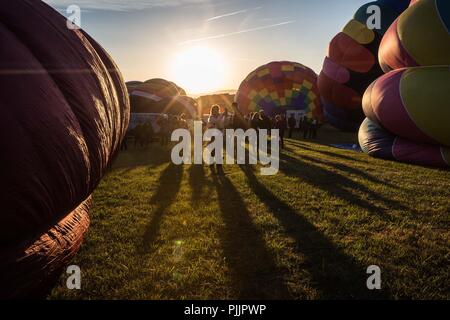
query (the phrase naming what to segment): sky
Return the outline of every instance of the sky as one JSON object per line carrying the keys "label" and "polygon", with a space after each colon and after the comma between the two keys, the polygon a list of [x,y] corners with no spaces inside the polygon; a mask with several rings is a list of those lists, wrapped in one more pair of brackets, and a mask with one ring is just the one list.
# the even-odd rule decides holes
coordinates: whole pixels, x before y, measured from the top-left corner
{"label": "sky", "polygon": [[251,71],[268,62],[285,60],[299,62],[319,72],[326,54],[329,41],[339,32],[352,17],[355,11],[368,0],[185,0],[44,0],[64,15],[68,17],[66,10],[69,5],[78,5],[81,10],[81,27],[97,40],[112,56],[121,70],[126,81],[137,80],[143,81],[153,78],[164,78],[175,82],[193,95],[223,90],[236,90],[242,81]]}

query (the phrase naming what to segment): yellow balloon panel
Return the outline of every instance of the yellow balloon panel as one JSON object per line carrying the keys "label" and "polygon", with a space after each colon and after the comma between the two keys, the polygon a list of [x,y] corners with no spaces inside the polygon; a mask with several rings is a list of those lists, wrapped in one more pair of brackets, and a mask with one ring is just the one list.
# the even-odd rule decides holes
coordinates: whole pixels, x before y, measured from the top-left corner
{"label": "yellow balloon panel", "polygon": [[397,31],[400,39],[404,47],[407,51],[415,60],[418,64],[423,66],[438,65],[450,65],[450,36],[440,17],[435,0],[422,0],[409,8],[400,16]]}
{"label": "yellow balloon panel", "polygon": [[344,27],[343,32],[352,38],[359,43],[363,45],[365,45],[371,43],[375,38],[375,34],[373,30],[368,29],[366,25],[354,19],[353,19]]}
{"label": "yellow balloon panel", "polygon": [[405,72],[402,77],[400,90],[403,103],[410,117],[423,132],[443,145],[450,146],[450,67],[420,67],[410,69]]}

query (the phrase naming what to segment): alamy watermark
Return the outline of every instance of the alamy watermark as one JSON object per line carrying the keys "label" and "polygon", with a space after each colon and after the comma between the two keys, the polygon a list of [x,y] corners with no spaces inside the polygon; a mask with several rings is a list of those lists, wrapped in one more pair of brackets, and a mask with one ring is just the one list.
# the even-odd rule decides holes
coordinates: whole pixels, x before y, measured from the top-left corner
{"label": "alamy watermark", "polygon": [[66,287],[70,290],[80,290],[81,288],[81,269],[79,266],[75,265],[71,265],[67,267],[66,272],[69,275],[66,281]]}
{"label": "alamy watermark", "polygon": [[[177,165],[188,164],[202,165],[204,162],[208,165],[217,164],[224,164],[224,158],[223,153],[225,150],[225,164],[252,164],[255,165],[259,163],[263,166],[260,170],[262,175],[274,175],[278,173],[279,169],[279,154],[280,138],[278,129],[274,129],[270,130],[270,143],[269,138],[268,130],[263,129],[259,130],[251,129],[245,131],[241,129],[227,129],[223,131],[216,129],[208,129],[203,133],[201,121],[194,121],[193,138],[190,131],[186,129],[178,129],[174,131],[171,136],[171,141],[180,142],[173,147],[171,154],[172,162]],[[203,142],[210,142],[204,149]],[[192,140],[193,144],[193,160],[192,157]],[[248,149],[248,163],[246,155]],[[268,150],[270,144],[270,153]]]}
{"label": "alamy watermark", "polygon": [[81,8],[77,5],[71,5],[67,7],[66,12],[68,16],[67,18],[66,25],[69,30],[77,30],[81,29]]}
{"label": "alamy watermark", "polygon": [[372,265],[367,268],[366,273],[371,275],[367,278],[366,284],[368,289],[371,290],[381,290],[381,269],[378,265]]}
{"label": "alamy watermark", "polygon": [[367,7],[366,13],[370,15],[366,22],[368,29],[373,30],[375,29],[380,30],[382,26],[381,25],[381,8],[377,5],[371,5]]}

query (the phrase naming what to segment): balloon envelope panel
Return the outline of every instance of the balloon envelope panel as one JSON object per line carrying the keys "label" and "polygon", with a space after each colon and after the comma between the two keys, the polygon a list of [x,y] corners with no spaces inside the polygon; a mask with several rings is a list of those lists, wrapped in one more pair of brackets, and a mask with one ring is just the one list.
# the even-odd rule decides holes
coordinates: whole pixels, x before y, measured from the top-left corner
{"label": "balloon envelope panel", "polygon": [[148,80],[139,85],[129,85],[129,90],[131,106],[131,113],[159,113],[158,108],[158,103],[165,99],[170,99],[177,96],[185,94],[185,91],[172,82],[162,79],[157,78],[155,79]]}
{"label": "balloon envelope panel", "polygon": [[82,244],[83,238],[89,227],[89,211],[92,203],[90,198],[85,201],[69,214],[41,234],[38,238],[32,241],[27,241],[5,248],[0,253],[0,271],[2,275],[2,286],[0,290],[0,298],[5,299],[11,299],[21,297],[44,297],[50,290],[62,272],[64,267],[68,264],[75,255]]}
{"label": "balloon envelope panel", "polygon": [[186,118],[194,119],[197,117],[198,111],[197,106],[197,102],[193,98],[186,96],[175,96],[177,97],[166,98],[157,103],[153,112],[160,113],[178,115],[185,114]]}
{"label": "balloon envelope panel", "polygon": [[406,10],[395,22],[389,29],[381,44],[379,56],[380,62],[385,71],[405,67],[421,66],[444,65],[450,65],[450,36],[449,32],[450,28],[450,6],[447,0],[427,0],[423,1],[419,1]]}
{"label": "balloon envelope panel", "polygon": [[436,145],[419,143],[403,138],[397,137],[384,129],[376,123],[366,118],[360,128],[358,137],[360,145],[363,151],[371,156],[384,159],[411,163],[421,165],[425,165],[439,167],[446,167],[450,162],[450,148],[442,147]]}

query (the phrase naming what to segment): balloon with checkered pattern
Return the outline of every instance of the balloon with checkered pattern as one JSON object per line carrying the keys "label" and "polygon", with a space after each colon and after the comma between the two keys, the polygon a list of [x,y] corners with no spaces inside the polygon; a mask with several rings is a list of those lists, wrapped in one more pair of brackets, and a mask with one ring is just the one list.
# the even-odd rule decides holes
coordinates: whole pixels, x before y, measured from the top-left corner
{"label": "balloon with checkered pattern", "polygon": [[262,110],[269,116],[284,113],[288,110],[296,110],[303,111],[304,115],[312,119],[322,120],[321,104],[317,84],[317,76],[315,72],[309,68],[299,63],[293,62],[283,61],[281,62],[271,62],[258,68],[249,74],[241,84],[235,98],[242,113],[246,114],[257,111]]}

